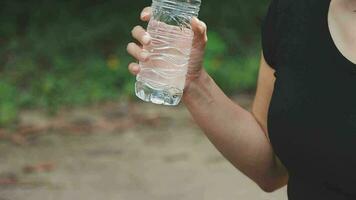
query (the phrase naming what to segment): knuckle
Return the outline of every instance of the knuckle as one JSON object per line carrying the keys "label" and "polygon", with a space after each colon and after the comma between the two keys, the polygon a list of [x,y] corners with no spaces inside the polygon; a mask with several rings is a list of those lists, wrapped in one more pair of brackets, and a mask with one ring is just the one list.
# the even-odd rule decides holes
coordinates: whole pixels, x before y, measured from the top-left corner
{"label": "knuckle", "polygon": [[129,52],[130,48],[130,44],[131,43],[127,44],[126,49],[127,52]]}
{"label": "knuckle", "polygon": [[138,25],[134,27],[131,32],[132,36],[134,36],[136,32],[140,29],[140,26]]}
{"label": "knuckle", "polygon": [[146,7],[142,10],[147,12],[148,10],[148,13],[151,9],[151,7],[149,6]]}
{"label": "knuckle", "polygon": [[127,51],[129,52],[134,48],[135,44],[132,42],[130,42],[127,46]]}

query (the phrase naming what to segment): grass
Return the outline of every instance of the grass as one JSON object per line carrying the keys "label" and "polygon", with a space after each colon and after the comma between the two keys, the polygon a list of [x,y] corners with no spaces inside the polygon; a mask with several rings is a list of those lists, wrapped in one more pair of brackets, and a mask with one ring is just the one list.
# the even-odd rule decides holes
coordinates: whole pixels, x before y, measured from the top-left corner
{"label": "grass", "polygon": [[[40,108],[54,114],[61,106],[82,106],[109,100],[115,100],[121,97],[133,97],[135,79],[127,70],[127,66],[132,60],[125,51],[126,44],[131,40],[130,31],[133,26],[139,23],[138,14],[141,8],[150,4],[149,0],[127,1],[75,0],[71,1],[35,0],[24,2],[17,0],[4,0],[0,4],[0,127],[7,127],[16,124],[19,111],[23,109]],[[204,64],[207,70],[225,92],[232,94],[237,92],[254,90],[258,69],[259,53],[259,26],[261,17],[267,4],[256,0],[247,2],[240,0],[228,0],[224,3],[210,0],[206,0],[202,5],[201,18],[208,22],[209,30],[209,40]]]}

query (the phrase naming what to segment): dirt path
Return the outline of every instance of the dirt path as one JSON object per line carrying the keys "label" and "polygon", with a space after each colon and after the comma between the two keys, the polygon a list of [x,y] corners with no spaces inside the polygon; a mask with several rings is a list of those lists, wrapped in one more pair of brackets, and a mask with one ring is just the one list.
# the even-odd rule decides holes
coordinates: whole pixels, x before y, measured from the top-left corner
{"label": "dirt path", "polygon": [[[272,194],[262,193],[259,188],[235,169],[218,153],[192,121],[188,113],[183,107],[171,108],[146,104],[136,104],[138,110],[142,111],[142,115],[159,116],[159,121],[133,127],[129,129],[114,131],[98,131],[88,134],[60,134],[49,131],[37,137],[32,138],[29,144],[20,146],[13,145],[8,142],[0,142],[0,200],[97,200],[101,199],[110,200],[226,200],[234,199],[249,200],[286,200],[285,188]],[[49,163],[49,168],[29,170],[29,166],[38,165],[38,163]],[[245,105],[249,104],[249,98],[241,96],[240,101]],[[26,117],[35,120],[35,115]],[[1,183],[3,179],[11,182]],[[94,113],[86,113],[91,115],[95,118]]]}

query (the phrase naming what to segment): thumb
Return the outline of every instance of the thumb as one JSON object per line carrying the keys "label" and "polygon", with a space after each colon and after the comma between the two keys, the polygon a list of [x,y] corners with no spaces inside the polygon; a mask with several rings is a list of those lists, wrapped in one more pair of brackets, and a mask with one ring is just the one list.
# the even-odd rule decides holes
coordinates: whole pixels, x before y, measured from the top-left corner
{"label": "thumb", "polygon": [[196,43],[205,44],[207,41],[208,40],[207,35],[207,27],[205,23],[201,21],[196,17],[193,17],[191,23],[192,29],[194,33],[194,43]]}

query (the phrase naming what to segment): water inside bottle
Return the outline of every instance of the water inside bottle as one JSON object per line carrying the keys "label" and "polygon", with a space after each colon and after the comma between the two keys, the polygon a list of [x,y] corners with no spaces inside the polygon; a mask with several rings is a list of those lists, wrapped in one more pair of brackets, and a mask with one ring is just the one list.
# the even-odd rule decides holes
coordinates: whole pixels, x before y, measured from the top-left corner
{"label": "water inside bottle", "polygon": [[192,43],[192,40],[194,35],[193,31],[187,28],[183,28],[178,26],[169,25],[163,22],[152,20],[149,23],[147,30],[152,39],[150,44],[143,47],[149,54],[149,60],[145,62],[140,62],[141,71],[138,75],[135,90],[136,90],[136,94],[140,99],[157,104],[172,105],[176,105],[180,102],[185,84],[187,70]]}

